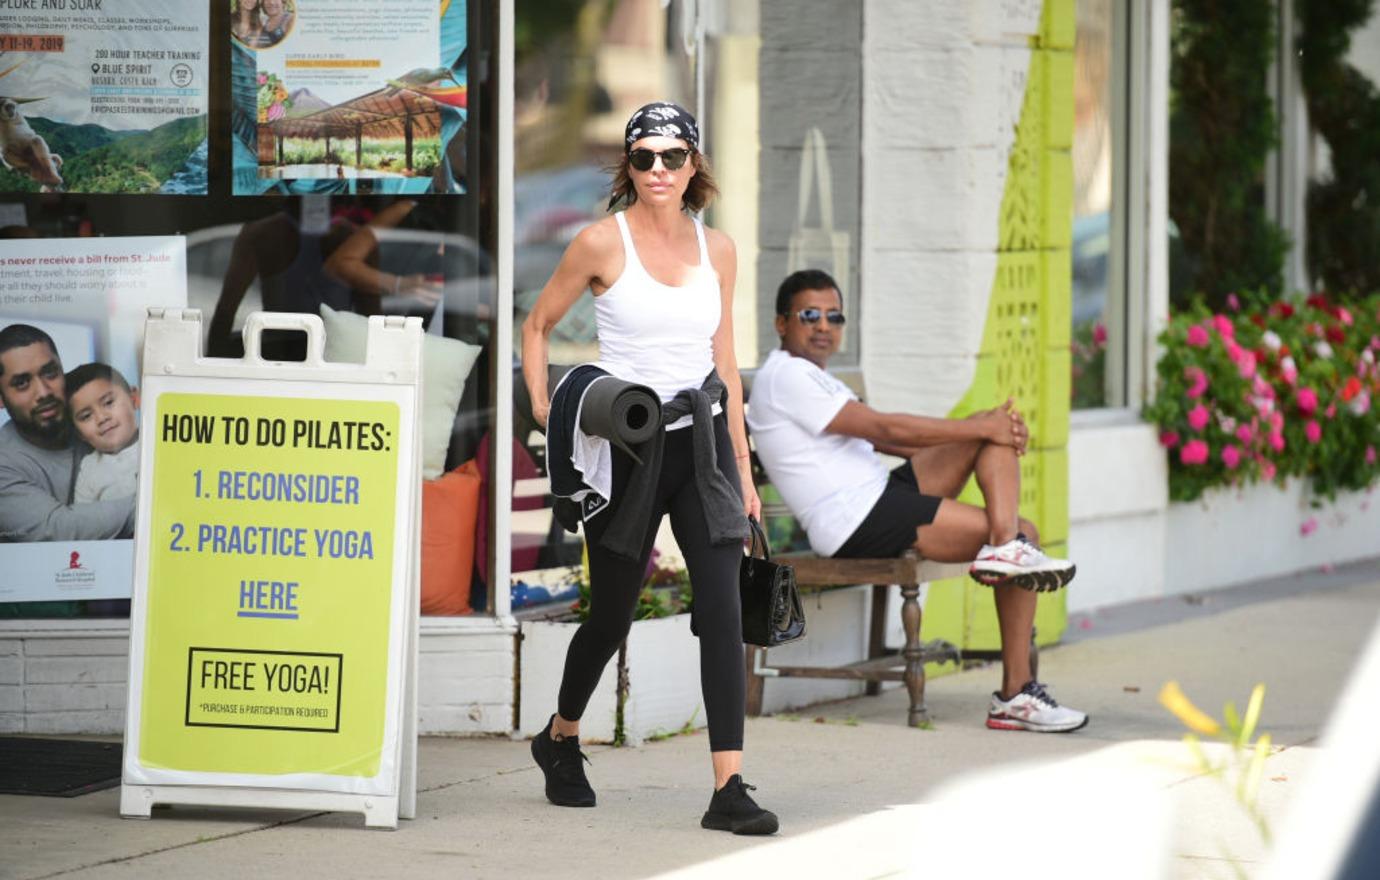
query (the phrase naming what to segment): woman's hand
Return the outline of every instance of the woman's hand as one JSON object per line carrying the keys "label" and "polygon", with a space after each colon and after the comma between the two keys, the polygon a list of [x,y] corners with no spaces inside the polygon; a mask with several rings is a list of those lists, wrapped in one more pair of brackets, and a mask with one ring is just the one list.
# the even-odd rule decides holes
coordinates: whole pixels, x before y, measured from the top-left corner
{"label": "woman's hand", "polygon": [[540,427],[545,430],[549,419],[550,405],[549,401],[540,403],[534,402],[532,408],[533,417]]}
{"label": "woman's hand", "polygon": [[752,479],[750,458],[745,456],[737,459],[744,511],[745,515],[761,521],[761,502]]}

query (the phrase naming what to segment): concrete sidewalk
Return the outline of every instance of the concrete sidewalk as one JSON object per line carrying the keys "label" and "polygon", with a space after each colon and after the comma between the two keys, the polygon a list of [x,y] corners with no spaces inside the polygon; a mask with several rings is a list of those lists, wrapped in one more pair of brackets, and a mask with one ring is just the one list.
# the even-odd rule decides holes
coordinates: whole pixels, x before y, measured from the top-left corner
{"label": "concrete sidewalk", "polygon": [[[979,669],[931,680],[927,695],[933,730],[905,727],[905,697],[898,690],[748,723],[746,775],[761,803],[780,814],[783,831],[773,840],[739,838],[698,828],[711,782],[704,733],[676,737],[635,749],[593,748],[589,774],[601,800],[593,811],[548,806],[525,740],[428,738],[421,742],[419,816],[395,832],[366,831],[359,816],[192,809],[159,810],[152,821],[120,820],[117,789],[73,799],[0,796],[0,878],[196,877],[200,880],[255,877],[650,877],[665,873],[727,877],[750,873],[797,877],[898,876],[925,866],[904,838],[906,830],[934,817],[936,791],[969,774],[1011,762],[1078,758],[1111,747],[1162,756],[1156,781],[1172,805],[1173,851],[1168,870],[1175,877],[1233,877],[1230,858],[1248,870],[1263,852],[1254,831],[1232,817],[1233,807],[1217,779],[1204,778],[1188,765],[1180,724],[1155,701],[1161,684],[1176,678],[1198,705],[1216,716],[1227,699],[1242,706],[1257,681],[1268,686],[1260,727],[1282,748],[1269,759],[1261,801],[1276,821],[1307,772],[1329,710],[1380,615],[1380,564],[1272,582],[1255,591],[1239,589],[1192,604],[1170,599],[1140,615],[1155,625],[1136,628],[1134,608],[1072,626],[1069,644],[1042,653],[1041,677],[1060,700],[1092,714],[1086,730],[1063,736],[988,731],[982,722],[997,670]],[[1042,792],[1026,787],[1011,790],[1011,801],[1036,806]],[[1009,832],[1040,848],[1039,823]],[[973,851],[974,877],[993,852]]]}

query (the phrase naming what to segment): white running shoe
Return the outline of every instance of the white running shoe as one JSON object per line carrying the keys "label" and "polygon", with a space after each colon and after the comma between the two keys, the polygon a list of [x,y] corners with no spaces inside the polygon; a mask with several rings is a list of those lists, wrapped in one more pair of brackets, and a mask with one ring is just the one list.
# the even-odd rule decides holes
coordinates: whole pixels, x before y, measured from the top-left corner
{"label": "white running shoe", "polygon": [[1042,684],[1032,680],[1009,700],[1002,700],[997,692],[993,692],[986,727],[999,730],[1019,730],[1050,733],[1070,732],[1085,727],[1089,717],[1084,713],[1058,704],[1045,690]]}
{"label": "white running shoe", "polygon": [[1039,592],[1054,591],[1068,584],[1075,575],[1076,566],[1067,560],[1050,557],[1020,534],[1014,539],[1000,546],[984,545],[969,570],[970,577],[988,586],[1012,585]]}

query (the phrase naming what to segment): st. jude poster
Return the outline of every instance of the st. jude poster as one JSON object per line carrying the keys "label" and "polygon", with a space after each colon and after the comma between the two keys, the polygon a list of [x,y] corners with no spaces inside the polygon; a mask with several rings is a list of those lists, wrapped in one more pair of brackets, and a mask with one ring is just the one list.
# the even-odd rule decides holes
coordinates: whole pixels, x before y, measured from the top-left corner
{"label": "st. jude poster", "polygon": [[0,603],[128,598],[131,594],[136,481],[139,452],[139,355],[147,310],[151,306],[181,307],[186,304],[185,240],[179,236],[0,240],[0,472]]}

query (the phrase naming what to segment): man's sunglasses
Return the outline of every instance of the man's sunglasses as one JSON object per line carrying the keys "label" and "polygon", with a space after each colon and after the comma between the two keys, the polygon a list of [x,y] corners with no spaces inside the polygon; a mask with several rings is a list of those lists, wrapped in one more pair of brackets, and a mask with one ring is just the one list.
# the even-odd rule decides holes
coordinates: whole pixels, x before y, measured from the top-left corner
{"label": "man's sunglasses", "polygon": [[845,325],[846,317],[840,310],[832,309],[825,312],[813,307],[807,307],[795,312],[796,317],[804,324],[812,325],[818,323],[822,316],[831,325],[840,326]]}
{"label": "man's sunglasses", "polygon": [[657,156],[661,157],[663,167],[669,171],[675,171],[681,168],[690,156],[691,151],[686,148],[672,148],[661,151],[655,151],[644,148],[640,148],[630,151],[629,156],[629,163],[635,169],[641,172],[651,171]]}

